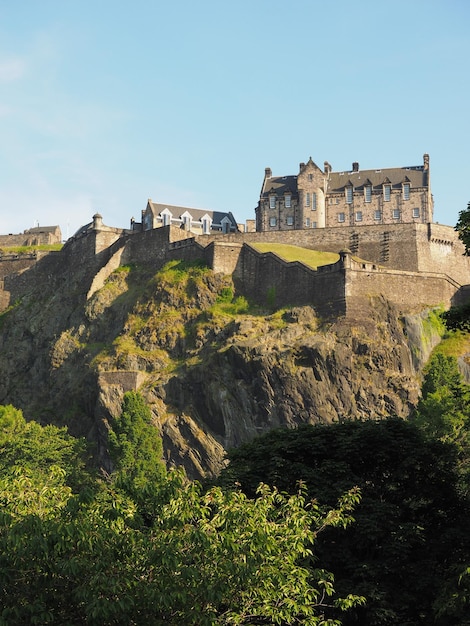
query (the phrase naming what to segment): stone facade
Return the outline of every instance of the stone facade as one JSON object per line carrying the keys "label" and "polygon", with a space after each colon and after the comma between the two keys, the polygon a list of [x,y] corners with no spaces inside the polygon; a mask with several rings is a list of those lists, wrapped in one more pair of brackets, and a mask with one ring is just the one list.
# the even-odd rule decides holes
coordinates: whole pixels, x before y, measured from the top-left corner
{"label": "stone facade", "polygon": [[282,231],[349,226],[359,227],[376,225],[410,223],[419,224],[431,223],[433,219],[433,202],[430,183],[429,154],[423,156],[423,165],[406,167],[369,170],[360,170],[358,162],[353,163],[351,171],[333,172],[330,164],[325,161],[323,171],[311,159],[306,163],[300,163],[298,175],[274,177],[270,168],[266,168],[260,197],[256,212],[256,230],[262,232]]}

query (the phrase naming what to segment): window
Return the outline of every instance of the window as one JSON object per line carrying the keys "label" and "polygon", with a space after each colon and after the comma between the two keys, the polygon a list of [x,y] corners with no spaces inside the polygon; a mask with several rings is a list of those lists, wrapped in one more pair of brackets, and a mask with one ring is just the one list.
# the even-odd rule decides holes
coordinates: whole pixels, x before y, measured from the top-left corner
{"label": "window", "polygon": [[312,209],[314,212],[317,208],[317,195],[314,191],[312,194]]}
{"label": "window", "polygon": [[394,209],[392,215],[393,219],[400,219],[400,210],[398,209]]}
{"label": "window", "polygon": [[203,230],[203,234],[209,234],[210,230],[210,220],[206,218],[203,218],[202,222]]}
{"label": "window", "polygon": [[285,206],[286,208],[290,208],[291,206],[291,196],[292,195],[289,194],[285,195]]}
{"label": "window", "polygon": [[340,212],[339,214],[338,212],[338,222],[342,223],[345,222],[345,214],[344,212]]}
{"label": "window", "polygon": [[171,218],[171,214],[165,211],[162,214],[162,220],[163,226],[167,226],[170,225]]}
{"label": "window", "polygon": [[276,217],[271,217],[269,221],[270,228],[271,227],[275,227],[277,223]]}
{"label": "window", "polygon": [[286,222],[288,226],[292,226],[294,222],[293,216],[287,216],[286,221]]}
{"label": "window", "polygon": [[270,209],[272,209],[276,208],[276,197],[274,196],[270,196],[269,199],[269,205]]}
{"label": "window", "polygon": [[371,185],[366,185],[364,189],[365,198],[365,202],[370,203],[371,201],[372,193],[372,189]]}
{"label": "window", "polygon": [[315,221],[313,222],[312,223],[312,228],[317,228],[317,222]]}
{"label": "window", "polygon": [[311,174],[308,175],[308,180],[311,182],[313,179],[313,175]]}
{"label": "window", "polygon": [[419,208],[413,208],[412,215],[413,218],[419,218],[420,216],[420,212]]}
{"label": "window", "polygon": [[409,200],[410,196],[410,184],[408,183],[404,183],[403,186],[403,199],[405,200]]}
{"label": "window", "polygon": [[384,201],[390,201],[391,197],[391,185],[384,185],[383,189],[384,197]]}
{"label": "window", "polygon": [[355,221],[357,222],[361,222],[363,218],[363,216],[362,211],[357,211],[355,214]]}
{"label": "window", "polygon": [[351,204],[353,200],[353,188],[352,186],[348,186],[347,188],[346,186],[346,202],[349,204]]}
{"label": "window", "polygon": [[310,205],[310,194],[308,191],[306,194],[306,203],[305,203],[308,208]]}
{"label": "window", "polygon": [[380,210],[376,210],[374,213],[374,220],[380,220],[382,219],[382,215]]}
{"label": "window", "polygon": [[308,229],[310,226],[310,218],[306,218],[305,224]]}

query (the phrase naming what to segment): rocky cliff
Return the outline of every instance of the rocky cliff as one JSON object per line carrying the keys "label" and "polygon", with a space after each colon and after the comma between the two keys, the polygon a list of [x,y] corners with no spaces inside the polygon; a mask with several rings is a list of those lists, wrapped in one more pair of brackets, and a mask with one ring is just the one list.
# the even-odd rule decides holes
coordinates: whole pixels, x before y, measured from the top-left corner
{"label": "rocky cliff", "polygon": [[22,274],[20,296],[0,318],[0,404],[12,404],[22,409],[27,418],[68,425],[72,433],[84,435],[96,443],[96,456],[106,469],[106,426],[119,411],[122,395],[126,390],[139,389],[151,407],[156,425],[162,433],[167,464],[184,465],[191,478],[215,474],[223,464],[224,450],[277,426],[354,419],[379,419],[391,414],[406,417],[418,398],[421,368],[439,337],[437,327],[430,322],[429,311],[406,316],[380,297],[362,303],[359,316],[329,320],[319,319],[311,306],[271,311],[250,305],[241,294],[235,293],[231,276],[216,274],[199,264],[186,265],[175,261],[162,267],[124,265],[104,274],[97,285],[95,272],[59,255],[54,261],[46,260]]}

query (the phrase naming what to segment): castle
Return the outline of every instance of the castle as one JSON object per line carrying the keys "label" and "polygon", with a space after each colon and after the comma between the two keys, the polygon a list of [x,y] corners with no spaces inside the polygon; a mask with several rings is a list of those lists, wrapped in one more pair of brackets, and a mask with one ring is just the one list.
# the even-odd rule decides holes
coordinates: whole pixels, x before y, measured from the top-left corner
{"label": "castle", "polygon": [[[99,214],[71,238],[60,252],[51,252],[46,265],[48,274],[68,268],[71,273],[78,264],[87,269],[89,280],[80,282],[85,299],[104,285],[107,278],[119,265],[133,263],[157,267],[172,259],[204,260],[214,271],[232,275],[237,290],[261,304],[273,306],[311,305],[322,315],[356,315],[363,303],[375,297],[384,297],[403,311],[456,304],[467,298],[470,290],[470,260],[453,227],[433,223],[429,168],[429,157],[425,154],[423,166],[377,171],[360,171],[358,164],[348,173],[333,173],[327,164],[323,172],[311,160],[301,165],[298,177],[273,178],[267,169],[256,214],[257,232],[239,232],[232,226],[211,228],[207,225],[181,222],[181,215],[165,225],[150,222],[145,226],[125,229],[106,226]],[[26,293],[29,278],[41,281],[41,264],[38,258],[7,258],[0,256],[0,312]],[[288,262],[272,253],[261,253],[253,245],[260,242],[285,243],[312,249],[338,253],[338,262],[314,270],[299,262]],[[149,201],[144,215],[163,218],[165,213]],[[318,215],[315,228],[306,218],[313,214]],[[34,273],[26,271],[36,265]]]}
{"label": "castle", "polygon": [[298,230],[312,228],[330,228],[343,225],[359,227],[372,225],[410,223],[431,223],[433,219],[433,203],[430,181],[429,154],[424,154],[423,165],[406,167],[368,170],[360,170],[358,162],[353,162],[351,171],[333,172],[330,164],[325,162],[323,171],[311,159],[306,163],[300,163],[299,174],[273,177],[271,169],[266,167],[260,198],[256,210],[256,231],[263,232],[277,230]]}

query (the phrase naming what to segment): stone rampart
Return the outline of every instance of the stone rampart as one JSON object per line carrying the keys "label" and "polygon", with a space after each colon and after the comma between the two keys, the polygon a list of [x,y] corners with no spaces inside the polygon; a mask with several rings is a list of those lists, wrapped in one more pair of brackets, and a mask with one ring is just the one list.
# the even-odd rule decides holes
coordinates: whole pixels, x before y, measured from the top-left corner
{"label": "stone rampart", "polygon": [[[16,257],[0,260],[0,280],[4,279],[1,307],[6,308],[10,299],[20,297],[30,281],[46,280],[52,289],[55,272],[68,287],[76,280],[75,290],[85,298],[98,289],[117,266],[130,263],[151,265],[157,269],[170,259],[203,260],[217,272],[233,275],[237,289],[261,304],[273,306],[312,304],[322,315],[348,313],[355,302],[380,295],[395,303],[403,310],[461,301],[464,293],[462,286],[470,283],[470,259],[462,254],[464,249],[453,228],[436,224],[399,224],[356,228],[348,227],[274,232],[216,234],[197,236],[173,225],[143,232],[121,231],[104,227],[86,227],[83,232],[65,245],[61,252],[48,253],[55,256],[46,265],[37,263],[37,258]],[[271,253],[261,253],[251,245],[258,242],[286,243],[312,249],[334,252],[349,248],[350,254],[342,253],[339,263],[314,269],[298,262],[290,263]]]}
{"label": "stone rampart", "polygon": [[470,257],[463,256],[464,248],[453,227],[436,224],[411,224],[400,224],[376,225],[357,227],[340,227],[319,229],[246,233],[214,234],[196,237],[198,241],[203,245],[222,240],[225,244],[234,243],[261,243],[265,242],[289,244],[322,251],[338,252],[342,249],[349,249],[356,256],[389,268],[415,272],[444,272],[462,284],[470,283]]}
{"label": "stone rampart", "polygon": [[271,252],[261,253],[251,246],[245,245],[238,259],[237,265],[233,274],[235,285],[239,290],[258,303],[272,307],[309,304],[315,307],[321,315],[340,314],[345,314],[345,277],[343,264],[340,262],[315,270],[299,262],[288,262]]}

